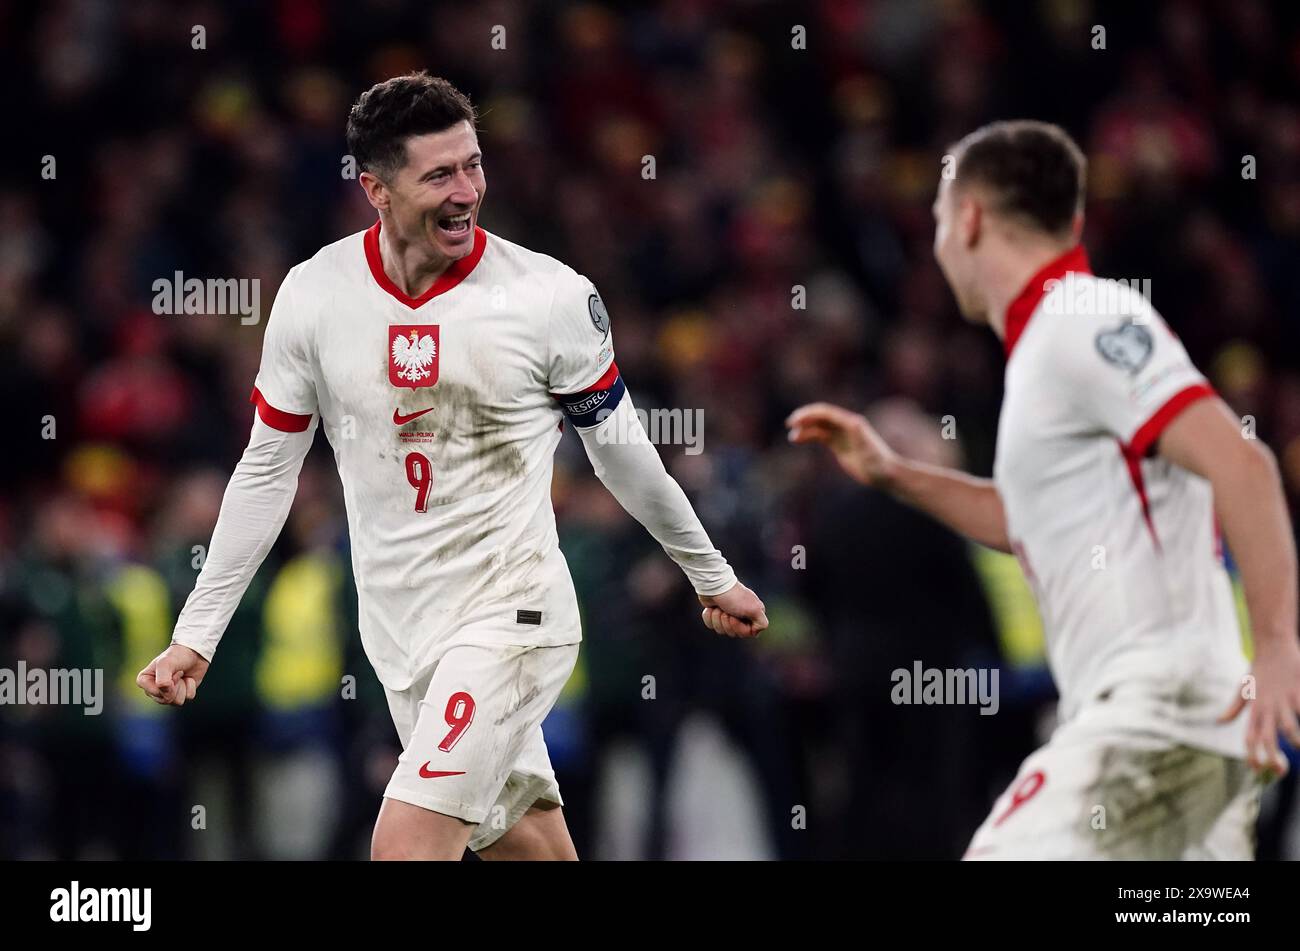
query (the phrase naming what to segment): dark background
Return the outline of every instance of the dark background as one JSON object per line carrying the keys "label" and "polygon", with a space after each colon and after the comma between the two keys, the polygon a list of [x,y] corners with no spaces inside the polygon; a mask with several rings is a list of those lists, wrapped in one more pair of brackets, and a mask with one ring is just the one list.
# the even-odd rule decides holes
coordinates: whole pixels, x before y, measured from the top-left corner
{"label": "dark background", "polygon": [[[1062,123],[1090,156],[1087,244],[1098,274],[1150,281],[1152,299],[1227,400],[1279,454],[1294,513],[1300,482],[1300,6],[1279,2],[664,2],[641,5],[294,0],[216,3],[0,0],[0,170],[0,667],[103,667],[107,708],[0,707],[0,857],[361,857],[398,746],[381,691],[359,648],[341,494],[323,438],[307,462],[292,516],[227,633],[196,704],[158,709],[134,687],[134,674],[166,644],[251,423],[248,401],[264,327],[217,315],[156,316],[151,283],[170,276],[260,278],[263,318],[288,267],[374,220],[357,184],[342,175],[346,109],[372,83],[416,67],[449,77],[477,102],[489,189],[482,224],[492,232],[561,259],[595,281],[612,315],[619,365],[640,406],[703,411],[704,453],[661,447],[716,542],[767,603],[773,626],[758,642],[732,643],[705,633],[683,576],[595,480],[576,440],[560,447],[554,492],[562,539],[584,610],[584,658],[546,729],[575,841],[583,857],[956,858],[1021,760],[1050,729],[1053,698],[1033,609],[1014,561],[968,546],[924,518],[847,483],[821,453],[785,444],[783,416],[811,398],[872,408],[889,436],[909,452],[988,473],[1001,391],[1001,352],[989,331],[964,325],[933,261],[930,205],[946,147],[989,119],[1031,117]],[[894,706],[889,672],[916,662],[998,669],[1001,708]],[[1294,778],[1267,795],[1260,856],[1300,856]],[[793,26],[806,27],[806,49],[791,48]]]}

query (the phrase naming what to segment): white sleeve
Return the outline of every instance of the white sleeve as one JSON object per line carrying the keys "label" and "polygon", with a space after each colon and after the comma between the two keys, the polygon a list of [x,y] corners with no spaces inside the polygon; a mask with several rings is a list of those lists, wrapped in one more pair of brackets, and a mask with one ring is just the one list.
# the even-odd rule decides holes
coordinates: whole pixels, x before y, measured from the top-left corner
{"label": "white sleeve", "polygon": [[1070,399],[1090,426],[1118,438],[1129,453],[1139,458],[1145,455],[1168,423],[1189,404],[1215,391],[1191,361],[1183,345],[1161,317],[1144,299],[1130,305],[1128,315],[1069,315],[1077,323],[1063,336],[1055,356],[1063,370],[1063,381],[1071,387]]}
{"label": "white sleeve", "polygon": [[255,415],[249,442],[228,484],[203,568],[175,626],[172,642],[191,648],[210,661],[233,613],[282,528],[292,504],[302,463],[312,444],[317,425],[315,417],[303,431],[286,432],[267,425]]}
{"label": "white sleeve", "polygon": [[570,394],[590,388],[603,378],[615,362],[609,315],[599,294],[591,282],[567,266],[561,265],[551,303],[548,332],[548,388],[552,394]]}
{"label": "white sleeve", "polygon": [[261,364],[250,400],[256,407],[249,442],[227,486],[218,519],[200,575],[178,619],[172,641],[191,648],[210,661],[236,607],[281,530],[296,493],[298,476],[318,425],[316,385],[300,300],[295,296],[295,268],[289,272],[278,291],[264,337]]}
{"label": "white sleeve", "polygon": [[314,368],[315,363],[307,329],[306,304],[298,287],[299,264],[289,271],[277,292],[264,336],[262,357],[255,383],[253,400],[258,406],[259,414],[268,425],[299,431],[306,426],[309,417],[318,410]]}
{"label": "white sleeve", "polygon": [[630,395],[624,394],[615,407],[594,426],[577,427],[595,473],[623,508],[639,522],[664,548],[667,553],[682,569],[698,594],[706,596],[721,594],[737,584],[735,573],[719,550],[715,548],[680,486],[667,472],[657,451],[651,443],[634,411]]}

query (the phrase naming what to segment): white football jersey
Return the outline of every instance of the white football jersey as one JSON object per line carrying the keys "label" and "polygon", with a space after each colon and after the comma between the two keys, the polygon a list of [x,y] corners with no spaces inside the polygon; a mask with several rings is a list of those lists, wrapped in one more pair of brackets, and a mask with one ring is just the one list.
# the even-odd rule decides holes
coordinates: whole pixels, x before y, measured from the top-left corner
{"label": "white football jersey", "polygon": [[1213,722],[1233,698],[1247,669],[1231,585],[1225,566],[1209,482],[1152,454],[1160,433],[1187,405],[1214,393],[1165,322],[1140,293],[1092,275],[1083,249],[1079,246],[1038,273],[1008,309],[1005,341],[1008,359],[993,476],[1004,504],[1011,543],[1035,592],[1045,628],[1049,661],[1061,698],[1061,715],[1067,721],[1086,705],[1106,700],[1119,685],[1142,685],[1150,700],[1151,722],[1133,724],[1192,745],[1243,756],[1245,715],[1226,727]]}
{"label": "white football jersey", "polygon": [[360,608],[360,634],[380,679],[390,689],[403,690],[452,644],[550,646],[580,641],[578,609],[571,579],[559,546],[550,495],[554,451],[561,438],[563,412],[554,395],[591,391],[590,402],[615,401],[609,386],[617,377],[608,316],[593,285],[564,264],[477,229],[472,253],[454,264],[417,300],[401,292],[383,271],[376,226],[333,243],[290,271],[274,303],[253,398],[263,423],[282,429],[306,430],[318,416],[333,449],[344,492]]}

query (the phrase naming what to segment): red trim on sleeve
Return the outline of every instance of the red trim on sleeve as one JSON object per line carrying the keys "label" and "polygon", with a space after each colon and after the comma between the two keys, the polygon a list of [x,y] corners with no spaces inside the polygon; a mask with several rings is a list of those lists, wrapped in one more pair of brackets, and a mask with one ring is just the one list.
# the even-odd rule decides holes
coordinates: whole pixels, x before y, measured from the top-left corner
{"label": "red trim on sleeve", "polygon": [[419,298],[411,298],[393,282],[384,269],[379,242],[381,222],[377,221],[365,234],[364,241],[365,253],[371,274],[382,289],[407,306],[414,309],[456,286],[474,270],[483,255],[486,245],[487,233],[476,225],[472,250],[468,255],[451,263],[448,267]]}
{"label": "red trim on sleeve", "polygon": [[552,396],[569,396],[589,393],[609,389],[618,377],[619,373],[616,362],[611,362],[610,366],[600,378],[589,386],[571,393],[561,394],[557,394],[553,393]]}
{"label": "red trim on sleeve", "polygon": [[1154,525],[1141,467],[1142,456],[1133,454],[1127,446],[1117,440],[1119,447],[1127,465],[1128,470],[1133,486],[1138,498],[1144,520],[1157,551],[1162,551],[1162,547]]}
{"label": "red trim on sleeve", "polygon": [[1188,406],[1202,398],[1215,395],[1215,390],[1207,383],[1197,383],[1189,386],[1178,392],[1163,404],[1147,422],[1138,429],[1124,452],[1139,459],[1143,458],[1154,444],[1167,426]]}
{"label": "red trim on sleeve", "polygon": [[283,411],[276,408],[269,404],[256,386],[255,386],[248,400],[256,406],[257,412],[263,423],[272,428],[285,432],[304,432],[310,424],[313,414],[296,414]]}
{"label": "red trim on sleeve", "polygon": [[1004,325],[1004,349],[1008,359],[1034,312],[1045,295],[1047,281],[1062,279],[1069,272],[1090,274],[1091,270],[1086,251],[1080,243],[1039,270],[1028,282],[1008,307]]}
{"label": "red trim on sleeve", "polygon": [[1206,383],[1198,383],[1189,386],[1178,392],[1165,402],[1135,434],[1132,441],[1128,445],[1119,440],[1119,446],[1125,460],[1134,488],[1137,493],[1143,516],[1157,550],[1162,548],[1154,525],[1141,467],[1142,461],[1167,426],[1188,406],[1202,398],[1216,394],[1213,387]]}

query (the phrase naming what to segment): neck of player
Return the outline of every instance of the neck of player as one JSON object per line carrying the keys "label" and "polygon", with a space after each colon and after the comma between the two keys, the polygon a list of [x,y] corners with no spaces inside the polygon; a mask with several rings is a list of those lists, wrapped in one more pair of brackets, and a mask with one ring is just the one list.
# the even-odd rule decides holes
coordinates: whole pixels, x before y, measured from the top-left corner
{"label": "neck of player", "polygon": [[395,237],[395,230],[390,221],[383,221],[379,233],[379,245],[382,264],[385,272],[397,287],[410,297],[417,298],[424,294],[453,263],[453,259],[443,255],[426,242],[406,243]]}
{"label": "neck of player", "polygon": [[988,324],[1000,340],[1005,340],[1007,311],[1012,302],[1018,297],[1035,274],[1075,246],[1075,241],[1061,242],[1053,240],[1000,241],[980,267],[984,288]]}

